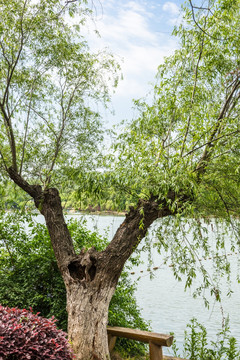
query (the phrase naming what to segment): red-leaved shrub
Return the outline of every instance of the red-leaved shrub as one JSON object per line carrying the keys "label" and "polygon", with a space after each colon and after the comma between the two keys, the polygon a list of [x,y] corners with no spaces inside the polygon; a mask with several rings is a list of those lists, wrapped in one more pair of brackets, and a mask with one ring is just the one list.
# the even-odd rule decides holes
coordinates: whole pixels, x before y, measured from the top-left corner
{"label": "red-leaved shrub", "polygon": [[21,310],[16,308],[11,308],[0,306],[0,360],[46,360],[50,359],[59,360],[69,360],[74,358],[74,356],[64,332],[56,328],[54,317],[50,319],[43,318],[37,314],[33,314],[31,308],[30,311],[25,309]]}

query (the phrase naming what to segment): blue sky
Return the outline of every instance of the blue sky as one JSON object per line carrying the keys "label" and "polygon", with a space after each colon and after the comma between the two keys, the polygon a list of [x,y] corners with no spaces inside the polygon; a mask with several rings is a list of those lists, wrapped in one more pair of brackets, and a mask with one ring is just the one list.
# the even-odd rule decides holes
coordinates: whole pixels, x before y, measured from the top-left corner
{"label": "blue sky", "polygon": [[[93,2],[94,18],[94,23],[89,24],[89,32],[88,37],[91,48],[96,49],[109,48],[121,65],[123,76],[123,81],[121,81],[113,97],[113,107],[116,115],[114,116],[109,113],[104,113],[105,120],[110,124],[117,123],[122,119],[131,118],[135,115],[132,106],[132,98],[138,99],[145,96],[150,89],[150,83],[154,82],[154,78],[156,74],[158,65],[163,62],[164,57],[170,55],[177,47],[177,42],[175,38],[170,36],[174,26],[181,20],[180,11],[182,0],[166,1],[168,0],[152,0],[148,1],[142,0],[135,1],[125,0],[120,1],[114,0],[97,0]],[[94,37],[92,29],[96,27],[102,38]]]}

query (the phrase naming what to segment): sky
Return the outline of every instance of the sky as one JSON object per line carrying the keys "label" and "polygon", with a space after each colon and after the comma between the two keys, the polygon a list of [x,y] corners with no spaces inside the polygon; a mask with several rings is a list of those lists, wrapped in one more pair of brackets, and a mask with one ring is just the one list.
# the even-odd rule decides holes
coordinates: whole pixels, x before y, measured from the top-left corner
{"label": "sky", "polygon": [[[134,115],[132,99],[138,99],[146,96],[150,89],[156,75],[158,66],[163,62],[164,57],[170,55],[177,47],[177,42],[176,38],[171,36],[173,28],[181,21],[180,10],[182,0],[176,0],[171,1],[163,0],[151,0],[147,1],[143,0],[134,1],[128,0],[94,0],[93,5],[94,21],[89,25],[87,37],[91,49],[97,50],[107,48],[113,53],[116,59],[120,63],[123,79],[119,84],[112,98],[112,105],[115,115],[110,114],[110,112],[104,112],[103,116],[109,125],[120,123],[119,122],[124,119],[131,119]],[[100,38],[94,35],[94,28],[98,30],[100,34]]]}

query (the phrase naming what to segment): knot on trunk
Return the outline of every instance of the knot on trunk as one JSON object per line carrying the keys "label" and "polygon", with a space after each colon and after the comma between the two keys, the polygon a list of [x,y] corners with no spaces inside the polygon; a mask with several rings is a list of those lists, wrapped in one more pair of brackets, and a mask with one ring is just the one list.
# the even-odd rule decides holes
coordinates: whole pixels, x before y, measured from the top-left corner
{"label": "knot on trunk", "polygon": [[39,211],[44,215],[44,212],[50,209],[56,209],[61,212],[62,212],[61,199],[58,190],[55,188],[48,188],[43,191],[39,192],[39,190],[37,194],[34,198],[35,204]]}
{"label": "knot on trunk", "polygon": [[48,188],[44,190],[44,199],[48,204],[52,206],[56,206],[56,202],[59,204],[57,205],[61,204],[61,200],[60,198],[59,191],[55,188]]}
{"label": "knot on trunk", "polygon": [[96,274],[97,266],[96,267],[97,261],[96,256],[97,252],[94,248],[90,248],[86,253],[84,249],[83,249],[79,255],[71,261],[68,265],[69,275],[70,273],[71,278],[82,283],[85,282],[90,282],[94,280]]}

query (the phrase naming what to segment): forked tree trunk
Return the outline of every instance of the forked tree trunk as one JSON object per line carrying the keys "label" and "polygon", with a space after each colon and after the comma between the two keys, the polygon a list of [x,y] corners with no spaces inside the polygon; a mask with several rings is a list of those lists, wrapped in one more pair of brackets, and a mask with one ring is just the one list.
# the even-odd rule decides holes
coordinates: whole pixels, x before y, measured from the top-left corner
{"label": "forked tree trunk", "polygon": [[107,330],[109,304],[114,292],[121,272],[114,269],[109,273],[108,261],[104,252],[99,252],[92,248],[88,250],[82,249],[81,253],[77,255],[73,248],[71,238],[63,216],[60,198],[56,189],[50,189],[44,193],[44,200],[41,205],[41,211],[45,218],[50,235],[53,247],[65,285],[67,293],[68,331],[68,336],[77,359],[80,360],[104,360],[110,359],[108,347]]}
{"label": "forked tree trunk", "polygon": [[[68,243],[69,237],[63,218],[61,219],[60,203],[58,195],[54,189],[50,189],[45,196],[45,200],[41,210],[45,218],[51,237],[56,256],[65,250],[66,254],[65,261],[61,255],[58,262],[60,267],[67,291],[68,335],[74,351],[78,360],[105,360],[110,359],[108,347],[107,330],[109,304],[114,293],[124,265],[140,241],[145,235],[150,225],[157,217],[169,215],[170,211],[163,207],[160,211],[158,204],[152,199],[149,201],[141,201],[136,209],[131,209],[125,220],[116,233],[113,239],[104,251],[99,252],[92,248],[88,250],[82,249],[81,253],[77,255],[69,257],[69,246],[63,248],[62,243]],[[59,243],[61,247],[61,252],[58,251]],[[58,233],[56,234],[56,223],[58,228]],[[144,219],[142,213],[145,213]],[[60,230],[62,223],[62,232]]]}
{"label": "forked tree trunk", "polygon": [[[162,202],[160,207],[157,199],[152,197],[148,200],[140,200],[136,208],[131,209],[117,231],[114,237],[104,251],[98,252],[93,248],[88,250],[82,249],[81,254],[76,254],[63,214],[60,197],[57,189],[51,188],[44,190],[38,185],[30,185],[13,168],[9,168],[8,172],[12,180],[33,197],[36,206],[45,218],[56,259],[66,287],[67,293],[68,335],[78,360],[105,360],[109,359],[107,335],[108,307],[125,263],[146,233],[149,227],[155,219],[173,214],[166,202]],[[169,199],[173,198],[176,194],[169,193]]]}

